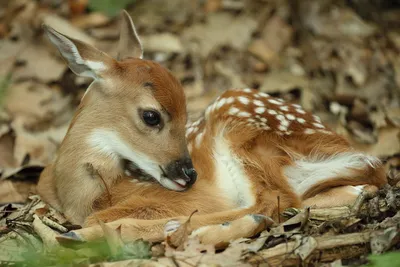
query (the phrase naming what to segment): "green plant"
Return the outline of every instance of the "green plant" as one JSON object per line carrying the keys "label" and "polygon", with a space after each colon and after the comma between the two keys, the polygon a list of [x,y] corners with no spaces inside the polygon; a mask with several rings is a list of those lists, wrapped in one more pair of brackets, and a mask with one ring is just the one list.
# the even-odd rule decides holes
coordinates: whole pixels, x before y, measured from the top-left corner
{"label": "green plant", "polygon": [[400,252],[390,252],[385,254],[377,255],[369,255],[368,258],[369,262],[366,266],[365,264],[364,267],[396,267],[400,266]]}
{"label": "green plant", "polygon": [[10,73],[4,77],[0,77],[0,107],[2,106],[7,90],[11,83],[11,73]]}
{"label": "green plant", "polygon": [[117,249],[117,253],[112,253],[109,245],[106,240],[102,239],[102,240],[82,243],[69,248],[61,246],[51,250],[39,253],[35,250],[29,250],[21,255],[25,259],[14,266],[27,267],[32,266],[61,266],[85,264],[89,264],[107,261],[116,261],[132,259],[149,259],[151,256],[151,247],[150,243],[140,240],[125,244]]}
{"label": "green plant", "polygon": [[125,8],[129,5],[135,2],[137,0],[89,0],[88,7],[90,10],[95,11],[101,12],[111,17],[117,15],[120,10]]}

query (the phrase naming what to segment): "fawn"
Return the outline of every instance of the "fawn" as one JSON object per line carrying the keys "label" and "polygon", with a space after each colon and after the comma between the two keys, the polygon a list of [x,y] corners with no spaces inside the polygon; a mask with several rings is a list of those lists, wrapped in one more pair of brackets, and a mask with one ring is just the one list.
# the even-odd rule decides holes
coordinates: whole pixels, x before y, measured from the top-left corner
{"label": "fawn", "polygon": [[252,235],[272,221],[267,216],[276,218],[281,211],[289,207],[315,206],[326,207],[351,204],[363,189],[374,190],[388,183],[381,162],[376,158],[353,150],[345,139],[327,128],[318,117],[304,110],[299,105],[288,103],[253,89],[234,89],[225,91],[205,111],[203,116],[193,123],[187,123],[184,89],[169,71],[157,63],[143,59],[143,50],[131,18],[123,11],[118,58],[114,59],[91,46],[61,34],[48,26],[44,26],[45,32],[67,62],[72,71],[79,75],[93,77],[94,81],[87,90],[75,115],[53,163],[46,167],[39,180],[38,191],[43,200],[62,212],[71,222],[83,225],[82,229],[69,233],[76,237],[87,240],[102,236],[103,232],[96,223],[100,220],[115,228],[120,227],[123,240],[142,239],[153,241],[162,241],[165,231],[172,231],[195,210],[200,211],[191,218],[191,225],[203,242],[215,243]]}

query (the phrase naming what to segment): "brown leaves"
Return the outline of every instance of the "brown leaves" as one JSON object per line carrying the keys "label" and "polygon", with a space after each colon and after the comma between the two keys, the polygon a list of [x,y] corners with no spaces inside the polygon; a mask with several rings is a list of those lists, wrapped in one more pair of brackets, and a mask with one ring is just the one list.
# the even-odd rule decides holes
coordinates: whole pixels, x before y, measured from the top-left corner
{"label": "brown leaves", "polygon": [[[183,224],[181,224],[177,221],[171,221],[167,224],[166,229],[166,244],[172,248],[176,249],[177,250],[183,250],[184,243],[188,241],[188,237],[190,234],[192,230],[190,224],[191,217],[198,211],[196,209]],[[179,226],[177,229],[174,229],[174,227]]]}

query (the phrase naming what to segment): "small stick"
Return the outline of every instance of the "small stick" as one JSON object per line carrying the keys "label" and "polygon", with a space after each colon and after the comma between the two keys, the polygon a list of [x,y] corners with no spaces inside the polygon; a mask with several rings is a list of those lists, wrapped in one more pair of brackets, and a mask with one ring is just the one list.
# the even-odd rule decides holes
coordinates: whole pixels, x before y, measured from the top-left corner
{"label": "small stick", "polygon": [[278,194],[277,199],[278,204],[277,202],[278,206],[278,223],[280,224],[281,223],[280,216],[281,218],[280,209],[280,197]]}
{"label": "small stick", "polygon": [[69,232],[68,231],[68,229],[56,222],[44,216],[41,219],[44,224],[63,233]]}

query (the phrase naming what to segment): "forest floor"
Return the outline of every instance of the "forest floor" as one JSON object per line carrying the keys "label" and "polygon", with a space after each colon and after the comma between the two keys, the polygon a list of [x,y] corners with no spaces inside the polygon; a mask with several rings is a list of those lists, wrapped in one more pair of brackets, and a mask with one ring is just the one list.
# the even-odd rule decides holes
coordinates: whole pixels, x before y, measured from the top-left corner
{"label": "forest floor", "polygon": [[[125,0],[111,1],[2,0],[0,7],[0,206],[0,263],[16,266],[53,266],[73,262],[77,265],[110,266],[195,266],[199,265],[228,266],[262,265],[267,266],[337,266],[348,265],[393,266],[400,261],[400,255],[393,252],[400,247],[399,227],[400,223],[400,33],[400,5],[388,1],[370,0],[349,1],[315,0],[306,1],[292,0],[207,0],[201,5],[195,1],[175,0],[164,1],[148,0]],[[73,114],[90,80],[73,75],[44,35],[40,24],[46,23],[63,33],[91,44],[115,57],[119,32],[119,10],[126,7],[131,15],[143,43],[146,58],[157,61],[170,69],[183,85],[187,97],[190,119],[196,119],[209,103],[226,89],[251,87],[298,104],[319,116],[331,128],[348,139],[355,148],[383,159],[390,184],[375,195],[361,195],[355,206],[324,209],[289,210],[282,215],[292,219],[251,239],[236,240],[223,251],[199,244],[195,239],[185,240],[184,249],[174,249],[168,243],[152,244],[140,241],[130,244],[123,244],[107,241],[70,248],[61,247],[52,237],[73,227],[35,195],[35,187],[41,170],[53,159],[59,145],[64,137]]]}

